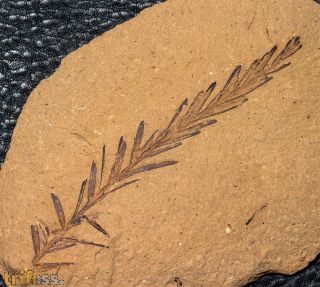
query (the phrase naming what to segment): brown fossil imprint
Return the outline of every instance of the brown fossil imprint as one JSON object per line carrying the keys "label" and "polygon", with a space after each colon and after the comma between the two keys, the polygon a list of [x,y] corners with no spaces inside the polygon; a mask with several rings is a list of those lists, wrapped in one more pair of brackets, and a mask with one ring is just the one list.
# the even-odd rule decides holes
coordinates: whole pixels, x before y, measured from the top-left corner
{"label": "brown fossil imprint", "polygon": [[73,264],[73,262],[57,262],[51,263],[43,262],[46,255],[50,253],[60,251],[81,244],[105,248],[106,246],[68,236],[68,231],[84,222],[88,223],[98,231],[109,237],[109,233],[92,217],[87,214],[96,204],[112,193],[132,184],[140,179],[133,179],[133,177],[144,172],[176,164],[178,161],[162,161],[144,165],[145,160],[180,146],[185,139],[198,135],[202,129],[217,122],[212,117],[238,107],[247,100],[246,95],[273,79],[270,75],[287,67],[291,63],[284,61],[302,47],[300,43],[300,37],[292,37],[281,52],[275,55],[278,46],[275,46],[261,58],[255,60],[247,70],[241,73],[241,65],[236,67],[220,92],[215,95],[212,94],[217,83],[212,83],[206,91],[201,91],[189,105],[188,98],[184,100],[165,129],[153,132],[142,144],[144,133],[144,122],[139,123],[129,159],[124,160],[127,149],[127,145],[122,136],[120,139],[118,149],[113,165],[108,174],[105,167],[106,149],[104,145],[102,152],[102,159],[99,175],[96,164],[93,160],[89,178],[83,181],[76,206],[71,217],[67,219],[59,198],[53,192],[51,195],[60,226],[59,230],[52,230],[44,223],[31,224],[31,232],[34,251],[34,256],[32,260],[32,269],[47,269],[60,267]]}

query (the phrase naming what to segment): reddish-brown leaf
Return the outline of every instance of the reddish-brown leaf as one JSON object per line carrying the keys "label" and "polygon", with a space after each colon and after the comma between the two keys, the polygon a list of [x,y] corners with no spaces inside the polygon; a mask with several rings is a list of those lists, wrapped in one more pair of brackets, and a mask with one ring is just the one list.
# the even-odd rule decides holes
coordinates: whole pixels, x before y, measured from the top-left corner
{"label": "reddish-brown leaf", "polygon": [[188,99],[186,98],[180,105],[172,119],[165,130],[164,130],[158,135],[157,140],[159,142],[165,139],[168,134],[169,134],[171,130],[177,128],[175,127],[180,125],[178,124],[180,120],[183,120],[183,116],[182,115],[188,105]]}
{"label": "reddish-brown leaf", "polygon": [[72,237],[68,237],[70,238],[66,238],[62,239],[66,242],[68,242],[78,244],[89,245],[97,247],[105,248],[109,248],[109,246],[105,246],[105,245],[89,241],[84,240],[80,240]]}
{"label": "reddish-brown leaf", "polygon": [[217,104],[218,104],[227,100],[232,92],[236,87],[239,81],[239,75],[241,71],[241,65],[238,65],[233,71],[227,81],[224,87],[220,93],[214,98],[210,101],[206,108],[206,109],[210,109]]}
{"label": "reddish-brown leaf", "polygon": [[106,153],[106,147],[104,144],[102,151],[101,169],[100,180],[100,188],[101,188],[103,180],[103,177],[105,173],[105,169]]}
{"label": "reddish-brown leaf", "polygon": [[83,200],[85,190],[87,182],[87,180],[84,180],[82,183],[78,199],[77,204],[73,215],[73,219],[76,216],[80,208],[81,204]]}
{"label": "reddish-brown leaf", "polygon": [[102,233],[108,237],[110,237],[110,234],[100,225],[94,220],[93,219],[86,216],[83,216],[89,224]]}
{"label": "reddish-brown leaf", "polygon": [[175,143],[165,146],[161,148],[156,149],[149,154],[148,153],[148,157],[152,157],[160,154],[164,152],[168,151],[172,149],[174,149],[182,145],[182,143],[180,142],[176,142],[178,143]]}
{"label": "reddish-brown leaf", "polygon": [[102,244],[101,244],[89,241],[81,240],[77,241],[81,244],[94,246],[97,247],[105,248],[109,248],[110,247]]}
{"label": "reddish-brown leaf", "polygon": [[93,199],[95,194],[96,184],[96,179],[97,169],[96,164],[93,160],[91,167],[90,176],[88,184],[88,202],[91,202]]}
{"label": "reddish-brown leaf", "polygon": [[76,243],[70,242],[63,242],[59,243],[54,246],[48,250],[48,253],[52,253],[55,252],[69,248],[73,247],[77,244]]}
{"label": "reddish-brown leaf", "polygon": [[39,233],[38,226],[34,225],[31,225],[31,231],[33,246],[35,254],[37,257],[40,253],[40,237]]}
{"label": "reddish-brown leaf", "polygon": [[98,198],[97,202],[99,202],[104,199],[107,195],[116,191],[123,188],[136,182],[140,180],[141,179],[135,179],[137,180],[133,180],[120,185],[117,187],[116,187],[110,191],[105,192],[103,195]]}
{"label": "reddish-brown leaf", "polygon": [[259,63],[259,69],[260,71],[264,69],[265,69],[265,68],[274,54],[277,49],[277,46],[274,46],[273,48],[262,57],[260,58]]}
{"label": "reddish-brown leaf", "polygon": [[122,166],[126,149],[127,146],[125,141],[124,141],[123,137],[121,137],[119,142],[118,149],[115,161],[113,165],[111,170],[111,174],[112,176],[118,174]]}
{"label": "reddish-brown leaf", "polygon": [[168,126],[168,129],[175,124],[181,114],[185,109],[188,105],[188,99],[186,98],[180,105],[171,121]]}
{"label": "reddish-brown leaf", "polygon": [[139,125],[139,127],[138,127],[134,141],[134,142],[131,155],[130,162],[131,163],[135,160],[138,155],[138,154],[140,150],[141,143],[144,133],[144,122],[142,121]]}
{"label": "reddish-brown leaf", "polygon": [[177,161],[166,161],[158,163],[157,163],[145,165],[146,166],[139,167],[128,172],[127,177],[129,177],[135,174],[141,173],[143,172],[150,171],[156,169],[173,165],[177,163]]}
{"label": "reddish-brown leaf", "polygon": [[49,235],[50,233],[49,228],[43,223],[39,223],[41,222],[37,223],[39,233],[40,241],[41,242],[46,243]]}
{"label": "reddish-brown leaf", "polygon": [[58,219],[62,228],[65,226],[66,221],[64,211],[61,203],[59,199],[56,194],[52,193],[51,194],[51,195],[56,212]]}
{"label": "reddish-brown leaf", "polygon": [[216,86],[216,82],[213,82],[208,88],[206,91],[207,92],[200,92],[193,101],[187,113],[189,115],[186,117],[190,118],[190,116],[196,114],[202,109],[204,105],[207,101],[211,95],[214,90]]}
{"label": "reddish-brown leaf", "polygon": [[217,120],[213,119],[208,119],[210,120],[207,120],[191,126],[189,126],[185,129],[182,131],[190,131],[199,130],[204,128],[210,125],[217,123]]}
{"label": "reddish-brown leaf", "polygon": [[156,130],[156,131],[152,133],[152,134],[149,138],[145,143],[141,149],[144,152],[148,150],[154,143],[155,141],[156,135],[158,132],[158,130]]}
{"label": "reddish-brown leaf", "polygon": [[234,98],[233,96],[229,101],[235,100],[235,99],[246,95],[257,89],[259,87],[263,85],[264,85],[271,80],[272,80],[272,78],[271,76],[267,76],[262,78],[257,78],[255,81],[250,84],[247,85],[240,89],[240,87],[238,90],[236,94],[234,94]]}
{"label": "reddish-brown leaf", "polygon": [[140,181],[140,179],[135,179],[137,180],[133,180],[120,185],[120,186],[117,187],[111,190],[109,193],[111,193],[123,188],[134,183],[138,181]]}
{"label": "reddish-brown leaf", "polygon": [[212,109],[208,111],[202,115],[202,118],[206,118],[215,116],[226,112],[236,108],[248,100],[244,97],[238,97],[234,99],[224,103],[218,105]]}
{"label": "reddish-brown leaf", "polygon": [[241,65],[238,65],[233,71],[230,76],[225,85],[223,89],[223,92],[225,92],[233,90],[233,89],[237,83],[239,79],[239,75],[241,71]]}
{"label": "reddish-brown leaf", "polygon": [[199,130],[194,130],[196,131],[192,131],[182,132],[180,133],[175,136],[175,141],[182,141],[189,138],[193,137],[201,133],[201,131]]}

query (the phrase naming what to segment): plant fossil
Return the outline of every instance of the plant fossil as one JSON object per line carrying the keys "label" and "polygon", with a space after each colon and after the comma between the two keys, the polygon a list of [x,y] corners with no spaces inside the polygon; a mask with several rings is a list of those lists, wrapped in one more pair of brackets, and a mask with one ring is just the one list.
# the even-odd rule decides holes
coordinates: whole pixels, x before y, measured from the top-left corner
{"label": "plant fossil", "polygon": [[110,236],[108,231],[104,228],[91,216],[86,213],[97,204],[112,193],[134,183],[140,179],[133,179],[138,174],[173,165],[178,162],[173,160],[156,162],[149,164],[144,164],[145,160],[159,155],[165,152],[179,147],[185,139],[198,135],[202,129],[217,122],[213,117],[226,112],[239,106],[247,100],[246,95],[273,79],[270,75],[287,67],[291,63],[284,61],[302,47],[300,43],[300,37],[292,37],[280,53],[276,56],[277,46],[275,46],[261,58],[255,60],[248,69],[241,73],[242,68],[240,65],[235,68],[221,91],[213,96],[213,92],[216,86],[216,82],[212,83],[206,91],[201,91],[189,105],[187,98],[183,101],[167,126],[163,130],[155,131],[143,143],[144,131],[144,121],[139,124],[130,153],[129,159],[125,160],[127,145],[123,137],[120,138],[118,149],[111,169],[107,174],[105,165],[106,155],[106,147],[103,145],[100,171],[98,175],[96,162],[92,162],[89,178],[83,181],[76,206],[71,217],[67,219],[59,198],[53,192],[51,195],[56,214],[60,225],[59,230],[52,230],[44,223],[31,224],[31,231],[34,253],[32,264],[32,269],[44,269],[57,268],[72,264],[74,262],[60,262],[50,263],[42,262],[45,256],[50,253],[60,251],[81,244],[106,248],[106,246],[92,242],[81,240],[67,235],[69,230],[82,223],[87,223],[106,236]]}

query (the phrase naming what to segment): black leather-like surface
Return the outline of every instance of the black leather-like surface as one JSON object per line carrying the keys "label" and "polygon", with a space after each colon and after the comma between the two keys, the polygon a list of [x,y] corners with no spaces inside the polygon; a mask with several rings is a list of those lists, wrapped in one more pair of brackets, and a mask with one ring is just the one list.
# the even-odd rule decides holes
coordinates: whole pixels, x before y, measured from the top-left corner
{"label": "black leather-like surface", "polygon": [[[102,33],[122,22],[133,17],[143,9],[163,0],[72,0],[0,0],[0,165],[4,161],[6,153],[9,147],[12,132],[22,108],[32,90],[40,81],[54,72],[63,57]],[[319,257],[305,269],[291,276],[275,274],[264,275],[254,282],[245,286],[250,287],[320,287],[320,257]],[[4,286],[0,279],[0,287]],[[320,0],[314,0],[319,4]]]}
{"label": "black leather-like surface", "polygon": [[245,287],[320,287],[320,254],[319,256],[304,269],[290,276],[288,275],[278,274],[272,273],[261,276],[256,280],[244,286]]}

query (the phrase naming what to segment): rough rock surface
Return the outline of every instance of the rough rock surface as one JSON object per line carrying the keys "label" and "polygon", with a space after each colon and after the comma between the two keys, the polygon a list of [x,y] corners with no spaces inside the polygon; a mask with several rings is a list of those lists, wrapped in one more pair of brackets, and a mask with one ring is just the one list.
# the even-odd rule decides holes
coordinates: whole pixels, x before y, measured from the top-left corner
{"label": "rough rock surface", "polygon": [[[283,46],[292,35],[301,35],[304,48],[291,58],[292,65],[276,74],[275,79],[252,94],[247,103],[238,109],[217,117],[218,123],[188,141],[180,148],[161,155],[161,159],[174,159],[180,161],[177,165],[144,174],[141,181],[114,194],[98,205],[99,222],[111,232],[111,240],[93,231],[92,227],[82,224],[73,232],[75,236],[111,245],[109,249],[99,249],[88,246],[78,246],[46,257],[47,261],[74,261],[77,265],[62,268],[59,273],[67,286],[100,286],[104,284],[118,286],[169,286],[177,283],[176,276],[186,286],[238,286],[247,282],[256,274],[269,270],[290,273],[302,268],[319,253],[319,152],[318,148],[319,104],[318,92],[319,54],[319,16],[313,2],[297,1],[290,3],[257,1],[253,8],[248,0],[239,8],[236,1],[220,2],[170,0],[144,12],[136,18],[103,35],[66,58],[57,72],[38,86],[31,95],[19,120],[8,156],[0,175],[1,201],[9,203],[1,210],[2,226],[0,241],[0,257],[17,269],[28,267],[33,254],[30,225],[38,221],[59,227],[49,194],[54,191],[61,199],[66,215],[70,217],[78,196],[81,182],[86,177],[92,160],[99,161],[102,144],[107,144],[107,166],[109,170],[121,135],[132,145],[138,123],[144,118],[147,133],[165,125],[175,108],[186,96],[192,98],[216,79],[220,88],[234,67],[239,64],[249,65],[252,60],[262,55],[275,44]],[[245,223],[256,213],[249,225]]]}

